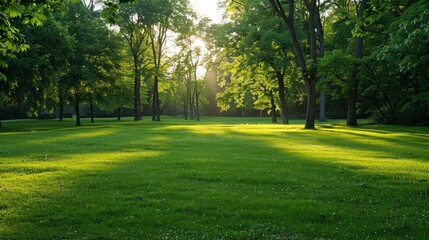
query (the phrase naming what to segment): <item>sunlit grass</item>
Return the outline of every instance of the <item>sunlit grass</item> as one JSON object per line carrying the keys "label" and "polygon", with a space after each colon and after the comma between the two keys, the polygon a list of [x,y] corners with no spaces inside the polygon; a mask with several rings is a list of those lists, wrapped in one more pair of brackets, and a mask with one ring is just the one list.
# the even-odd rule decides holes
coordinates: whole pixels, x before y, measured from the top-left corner
{"label": "sunlit grass", "polygon": [[272,124],[265,118],[204,118],[200,123],[165,117],[162,122],[152,122],[147,119],[141,122],[104,120],[98,120],[94,125],[84,121],[84,127],[73,127],[73,121],[26,121],[4,122],[5,128],[0,129],[0,239],[268,239],[429,239],[429,128],[421,128],[369,125],[356,128],[347,128],[338,120],[319,125],[317,131],[304,130],[302,121],[294,121],[288,126]]}

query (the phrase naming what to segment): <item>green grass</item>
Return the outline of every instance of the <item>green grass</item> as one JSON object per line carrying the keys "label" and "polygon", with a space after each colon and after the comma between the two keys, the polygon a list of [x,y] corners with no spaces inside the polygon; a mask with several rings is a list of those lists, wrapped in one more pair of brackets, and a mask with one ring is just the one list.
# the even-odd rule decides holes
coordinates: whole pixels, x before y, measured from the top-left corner
{"label": "green grass", "polygon": [[96,120],[95,125],[83,120],[84,127],[74,127],[72,119],[61,122],[56,120],[3,122],[4,128],[0,129],[0,239],[429,239],[429,128],[370,125],[354,128],[347,128],[337,121],[319,125],[317,130],[303,130],[303,122],[297,121],[288,126],[268,124],[269,119],[255,118],[204,118],[198,123],[164,116],[162,122],[150,122],[147,117],[141,122],[134,122],[129,119],[117,122],[112,119]]}

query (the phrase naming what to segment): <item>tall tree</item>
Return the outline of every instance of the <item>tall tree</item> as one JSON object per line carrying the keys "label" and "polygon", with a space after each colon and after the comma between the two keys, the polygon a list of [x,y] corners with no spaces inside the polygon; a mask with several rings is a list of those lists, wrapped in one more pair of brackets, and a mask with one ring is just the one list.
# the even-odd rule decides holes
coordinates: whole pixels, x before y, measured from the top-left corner
{"label": "tall tree", "polygon": [[70,62],[70,71],[63,77],[62,82],[70,99],[74,106],[76,114],[76,126],[81,125],[80,118],[80,104],[86,101],[92,106],[97,95],[101,92],[114,80],[115,74],[115,70],[118,66],[114,59],[116,59],[118,52],[116,42],[107,27],[99,17],[88,9],[81,3],[81,2],[70,4],[67,15],[64,18],[64,23],[67,24],[70,33],[74,35],[75,41],[75,53]]}
{"label": "tall tree", "polygon": [[[288,124],[287,108],[286,101],[286,85],[285,81],[289,79],[286,75],[287,69],[293,66],[291,57],[290,57],[292,49],[290,48],[291,42],[283,21],[277,17],[273,16],[271,8],[268,4],[262,2],[246,1],[231,1],[228,6],[231,9],[230,16],[233,21],[230,25],[232,26],[229,35],[235,35],[239,37],[236,42],[236,46],[233,46],[227,50],[236,54],[241,54],[246,55],[247,63],[248,67],[252,68],[259,64],[258,68],[264,68],[266,72],[272,72],[264,76],[274,78],[277,83],[275,90],[279,95],[280,107],[282,115],[282,124]],[[265,89],[267,95],[275,89]]]}
{"label": "tall tree", "polygon": [[[46,13],[54,11],[57,9],[63,9],[69,1],[51,0],[42,0],[37,2],[37,4],[31,1],[4,1],[0,2],[0,95],[6,96],[4,98],[0,98],[0,102],[7,98],[5,93],[2,91],[9,91],[11,87],[15,86],[15,84],[6,83],[7,79],[4,73],[8,65],[8,61],[14,59],[18,53],[28,50],[29,46],[26,42],[25,36],[20,32],[20,28],[26,25],[39,26],[47,19]],[[2,102],[0,105],[4,105]],[[1,108],[0,110],[0,116],[1,114]]]}
{"label": "tall tree", "polygon": [[134,76],[134,120],[137,121],[141,120],[142,116],[141,88],[142,84],[141,75],[142,75],[141,71],[142,65],[145,60],[149,46],[148,42],[149,40],[148,36],[149,32],[148,29],[147,16],[150,16],[152,9],[146,5],[146,1],[133,1],[129,3],[120,4],[119,7],[115,4],[113,8],[110,3],[110,8],[106,8],[104,12],[104,17],[108,19],[113,24],[119,27],[120,32],[127,41],[133,59],[134,69],[133,68]]}
{"label": "tall tree", "polygon": [[[17,106],[19,110],[23,107],[28,115],[37,115],[39,111],[46,109],[52,111],[56,101],[56,90],[57,80],[67,71],[70,56],[73,55],[73,43],[72,38],[65,27],[55,20],[49,12],[43,26],[29,26],[25,28],[19,25],[22,34],[25,34],[26,42],[30,48],[25,52],[18,53],[16,57],[8,60],[9,67],[5,69],[5,75],[10,83],[14,84],[8,89],[4,88],[3,91],[8,94],[10,103]],[[51,47],[56,45],[60,47]]]}
{"label": "tall tree", "polygon": [[317,0],[304,0],[304,4],[308,12],[309,42],[310,52],[309,67],[304,53],[296,30],[295,15],[295,0],[288,0],[286,3],[279,0],[270,0],[271,5],[276,15],[277,15],[286,23],[293,45],[297,61],[305,84],[307,95],[307,107],[305,127],[307,129],[314,129],[315,125],[316,111],[315,113],[316,103],[317,61],[316,18],[320,16],[318,13],[319,7]]}
{"label": "tall tree", "polygon": [[167,36],[169,32],[181,32],[188,31],[191,24],[192,23],[190,18],[193,14],[188,1],[186,0],[175,1],[169,0],[153,0],[148,2],[151,6],[151,17],[145,17],[149,18],[146,26],[148,31],[151,45],[154,68],[154,79],[152,103],[152,121],[160,121],[160,110],[159,87],[159,81],[162,74],[162,59],[163,61],[167,40]]}
{"label": "tall tree", "polygon": [[[353,73],[351,80],[352,81],[348,93],[348,108],[347,119],[346,126],[358,126],[357,117],[356,106],[357,102],[358,94],[359,83],[357,65],[355,65]],[[355,41],[355,47],[354,58],[358,59],[362,58],[363,54],[363,37],[362,35],[364,30],[362,26],[359,30],[360,34],[356,36]],[[359,20],[363,17],[364,11],[366,8],[366,0],[361,0],[360,2],[356,2],[357,19]]]}

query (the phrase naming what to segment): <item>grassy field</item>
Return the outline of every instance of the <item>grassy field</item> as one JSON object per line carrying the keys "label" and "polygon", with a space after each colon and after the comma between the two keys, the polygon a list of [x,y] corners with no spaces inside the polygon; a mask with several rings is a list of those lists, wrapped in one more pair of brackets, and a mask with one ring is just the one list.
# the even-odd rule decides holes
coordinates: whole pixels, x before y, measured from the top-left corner
{"label": "grassy field", "polygon": [[268,124],[269,119],[253,118],[204,118],[199,123],[164,117],[162,122],[150,122],[147,117],[141,123],[128,120],[116,121],[112,119],[96,120],[95,125],[83,120],[84,127],[75,127],[72,119],[61,122],[56,120],[3,122],[4,128],[0,129],[0,239],[407,239],[429,239],[429,128],[370,125],[350,129],[334,122],[319,125],[317,130],[303,130],[303,122],[293,122],[288,126]]}

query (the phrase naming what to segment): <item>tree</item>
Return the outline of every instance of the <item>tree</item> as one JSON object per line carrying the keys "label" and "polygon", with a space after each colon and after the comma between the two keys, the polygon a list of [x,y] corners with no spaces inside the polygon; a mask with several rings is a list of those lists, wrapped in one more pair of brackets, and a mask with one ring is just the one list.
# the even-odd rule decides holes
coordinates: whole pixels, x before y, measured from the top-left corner
{"label": "tree", "polygon": [[[356,107],[358,95],[359,81],[358,76],[357,78],[358,72],[358,67],[355,63],[354,67],[350,85],[348,93],[348,109],[346,126],[358,126]],[[361,28],[357,30],[361,33],[355,37],[355,45],[354,58],[358,59],[362,58],[363,54],[363,38],[362,34],[364,30],[361,26]],[[355,2],[356,4],[357,13],[356,13],[358,21],[363,18],[364,11],[367,6],[366,0],[362,0],[359,2]]]}
{"label": "tree", "polygon": [[[10,88],[6,89],[7,86],[12,87],[16,84],[5,83],[7,79],[4,73],[8,66],[8,61],[15,58],[18,53],[28,50],[29,46],[25,41],[25,36],[20,32],[20,28],[26,25],[39,26],[47,19],[46,15],[49,11],[53,11],[56,9],[62,9],[69,1],[51,0],[42,0],[35,4],[30,1],[2,1],[0,4],[0,88],[0,95],[2,90],[7,92]],[[0,102],[5,99],[0,98]]]}
{"label": "tree", "polygon": [[268,95],[274,91],[278,94],[279,104],[282,115],[282,124],[288,124],[287,107],[286,102],[287,102],[285,81],[290,78],[286,77],[287,69],[293,66],[292,60],[290,56],[292,50],[290,47],[291,43],[283,21],[272,14],[271,7],[265,3],[250,1],[231,1],[228,6],[231,9],[230,16],[233,21],[225,26],[230,36],[236,35],[236,42],[227,40],[226,46],[230,42],[234,42],[234,46],[228,47],[230,57],[232,52],[236,55],[246,55],[240,60],[246,60],[246,66],[240,65],[236,67],[243,68],[260,69],[259,71],[265,72],[264,76],[274,79],[277,83],[275,87],[271,89],[265,87],[273,84],[268,84],[259,78],[254,78],[256,75],[252,76],[253,80],[258,79],[262,84],[263,88],[266,92],[263,94],[255,94],[260,97],[264,95]]}
{"label": "tree", "polygon": [[146,5],[146,1],[133,1],[135,2],[125,3],[118,6],[108,2],[107,4],[108,8],[103,12],[104,17],[107,19],[113,24],[119,27],[119,31],[126,40],[133,58],[134,70],[134,120],[137,121],[141,120],[141,87],[142,83],[141,78],[141,71],[142,65],[145,60],[149,46],[148,42],[149,40],[148,35],[149,33],[147,20],[146,16],[150,16],[152,9]]}
{"label": "tree", "polygon": [[[39,0],[36,5],[30,1],[2,1],[0,4],[0,67],[4,68],[7,67],[7,62],[5,58],[14,58],[17,53],[27,50],[28,46],[25,42],[25,38],[20,32],[20,27],[27,25],[40,26],[46,19],[46,10],[64,9],[64,8],[69,1],[51,0]],[[0,71],[0,80],[5,80],[4,74]],[[17,20],[23,24],[19,26],[15,25],[14,24]]]}
{"label": "tree", "polygon": [[85,101],[89,102],[91,110],[91,121],[93,121],[93,105],[97,96],[107,88],[114,79],[116,70],[119,67],[115,59],[118,59],[118,50],[117,41],[107,28],[107,27],[99,17],[88,9],[80,2],[69,5],[68,13],[64,18],[64,22],[75,39],[75,53],[70,62],[70,70],[62,79],[62,83],[70,99],[74,106],[76,114],[76,126],[81,125],[80,120],[80,104]]}
{"label": "tree", "polygon": [[[46,109],[52,111],[57,99],[56,93],[57,81],[67,70],[70,56],[73,54],[73,41],[66,28],[56,21],[52,15],[48,13],[44,25],[23,27],[19,24],[17,26],[21,29],[21,33],[25,35],[27,44],[30,48],[25,52],[18,53],[15,58],[8,59],[9,66],[4,72],[8,82],[12,84],[10,88],[3,88],[3,91],[9,95],[9,103],[17,107],[19,112],[24,108],[27,115],[33,116],[37,116],[40,111]],[[59,46],[54,48],[55,44]]]}
{"label": "tree", "polygon": [[[316,116],[315,112],[316,102],[316,92],[317,70],[317,49],[316,18],[320,17],[319,10],[319,6],[316,0],[304,0],[304,4],[308,12],[309,35],[310,59],[308,63],[302,49],[296,29],[295,16],[295,0],[288,0],[285,4],[279,0],[270,0],[271,5],[276,15],[280,17],[286,24],[292,41],[297,61],[305,84],[307,95],[307,107],[305,129],[314,129],[316,124],[314,124]],[[285,7],[287,7],[287,12],[285,11]]]}
{"label": "tree", "polygon": [[162,62],[166,45],[167,35],[169,31],[181,32],[188,30],[187,26],[191,25],[191,20],[187,17],[192,14],[187,1],[156,0],[150,2],[153,9],[151,12],[153,15],[147,24],[152,52],[153,62],[155,68],[154,75],[153,95],[152,102],[152,121],[160,121],[160,111],[159,88],[159,81],[161,74],[162,66]]}
{"label": "tree", "polygon": [[195,40],[195,36],[191,36],[188,34],[183,34],[178,40],[179,45],[181,49],[177,55],[176,59],[179,59],[175,70],[179,74],[175,74],[180,80],[182,87],[182,89],[186,89],[184,93],[184,111],[185,119],[187,119],[189,114],[190,119],[194,119],[194,113],[199,121],[199,116],[198,97],[200,93],[197,74],[197,69],[200,63],[202,57],[201,54],[201,50],[199,46],[193,46],[193,37]]}
{"label": "tree", "polygon": [[[428,81],[429,71],[427,67],[429,63],[429,59],[428,55],[429,51],[429,12],[426,10],[429,6],[428,1],[419,1],[413,4],[406,4],[402,8],[403,12],[390,11],[384,15],[390,14],[394,12],[397,17],[391,23],[388,29],[388,42],[384,41],[371,55],[364,69],[364,73],[366,77],[364,96],[370,101],[375,113],[381,117],[380,121],[386,123],[417,124],[429,124],[429,86]],[[386,17],[378,17],[378,22]],[[391,6],[387,9],[397,9]]]}

